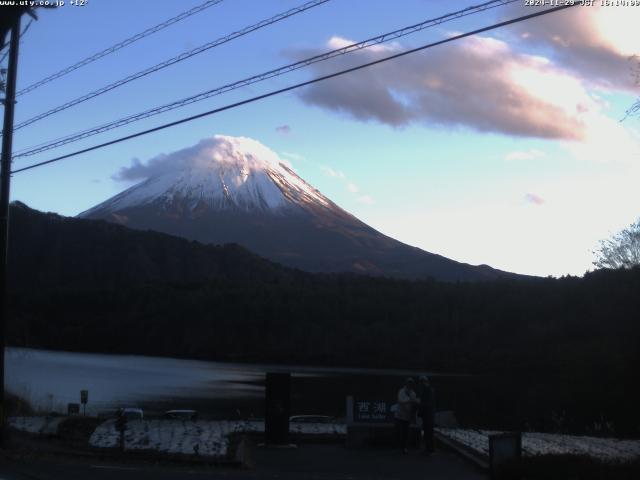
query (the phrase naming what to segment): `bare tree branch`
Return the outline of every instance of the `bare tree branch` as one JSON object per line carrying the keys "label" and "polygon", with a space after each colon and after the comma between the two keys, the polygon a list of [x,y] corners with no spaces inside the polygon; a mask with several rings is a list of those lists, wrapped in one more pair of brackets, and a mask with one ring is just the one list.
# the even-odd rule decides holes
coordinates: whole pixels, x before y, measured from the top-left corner
{"label": "bare tree branch", "polygon": [[640,264],[640,219],[634,223],[607,239],[601,241],[598,249],[593,253],[597,256],[593,263],[597,268],[608,268],[612,269],[625,268],[631,268]]}

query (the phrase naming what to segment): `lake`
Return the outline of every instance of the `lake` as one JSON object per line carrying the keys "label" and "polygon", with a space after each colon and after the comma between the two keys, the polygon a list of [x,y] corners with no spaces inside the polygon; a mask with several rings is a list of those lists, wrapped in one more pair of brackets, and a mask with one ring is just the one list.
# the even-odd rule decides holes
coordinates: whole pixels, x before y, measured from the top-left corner
{"label": "lake", "polygon": [[[123,406],[139,406],[149,415],[160,414],[168,409],[197,409],[203,418],[232,419],[264,416],[264,385],[265,371],[286,371],[292,373],[291,394],[291,414],[317,414],[345,417],[345,395],[393,401],[406,376],[417,377],[425,372],[410,370],[321,367],[227,363],[144,356],[62,352],[8,347],[5,353],[7,390],[22,397],[41,412],[66,412],[68,402],[79,403],[81,389],[89,390],[88,414],[93,415]],[[612,424],[611,430],[624,432],[634,425],[627,417],[629,409],[621,409],[619,402],[608,400],[606,388],[586,395],[594,385],[585,385],[572,378],[550,374],[529,374],[461,375],[442,373],[429,373],[436,391],[436,410],[453,410],[462,425],[475,428],[528,430],[556,432],[593,433],[595,422]]]}
{"label": "lake", "polygon": [[425,373],[412,370],[312,367],[306,366],[239,364],[141,356],[62,352],[19,348],[6,348],[6,390],[25,399],[38,410],[65,412],[69,402],[79,403],[81,389],[89,390],[87,413],[93,415],[123,406],[140,406],[147,412],[156,413],[173,408],[195,408],[206,416],[224,418],[253,415],[262,417],[264,408],[264,378],[267,371],[287,371],[292,373],[292,414],[325,414],[344,417],[345,395],[350,394],[370,395],[376,398],[394,398],[404,378],[410,375],[415,377]]}

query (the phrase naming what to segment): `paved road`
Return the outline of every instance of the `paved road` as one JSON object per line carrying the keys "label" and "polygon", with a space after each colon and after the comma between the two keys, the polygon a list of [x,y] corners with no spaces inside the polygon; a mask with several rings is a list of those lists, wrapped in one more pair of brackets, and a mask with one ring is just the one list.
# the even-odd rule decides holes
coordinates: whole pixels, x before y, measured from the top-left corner
{"label": "paved road", "polygon": [[360,480],[424,479],[435,480],[484,480],[488,478],[452,453],[440,451],[430,457],[425,457],[416,452],[403,455],[394,451],[381,449],[349,450],[339,445],[312,445],[300,445],[298,449],[256,449],[253,456],[255,465],[252,469],[242,469],[223,467],[164,465],[135,462],[108,463],[87,459],[49,459],[0,465],[0,480],[106,480],[110,479],[125,480],[229,479],[248,480],[257,479],[312,480]]}

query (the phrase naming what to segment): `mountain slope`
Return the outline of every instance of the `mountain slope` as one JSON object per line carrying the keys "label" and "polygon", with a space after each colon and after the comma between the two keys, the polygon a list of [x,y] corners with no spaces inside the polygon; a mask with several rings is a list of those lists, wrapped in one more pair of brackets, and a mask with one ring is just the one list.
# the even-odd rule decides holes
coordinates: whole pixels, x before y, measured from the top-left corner
{"label": "mountain slope", "polygon": [[103,219],[138,229],[150,229],[210,244],[237,243],[264,257],[286,265],[314,272],[351,272],[403,278],[422,278],[431,277],[442,280],[484,280],[513,275],[484,266],[473,266],[448,259],[399,242],[377,231],[342,209],[298,176],[293,169],[267,148],[252,139],[216,136],[189,148],[153,159],[146,165],[136,164],[129,170],[145,180],[80,215],[81,218]]}
{"label": "mountain slope", "polygon": [[52,213],[44,213],[30,208],[19,202],[12,202],[10,213],[9,270],[11,291],[37,292],[58,289],[62,291],[93,290],[116,290],[149,283],[166,284],[195,284],[214,279],[221,279],[241,283],[249,281],[279,282],[297,273],[266,260],[237,245],[211,246],[156,232],[138,231],[107,222],[65,217]]}

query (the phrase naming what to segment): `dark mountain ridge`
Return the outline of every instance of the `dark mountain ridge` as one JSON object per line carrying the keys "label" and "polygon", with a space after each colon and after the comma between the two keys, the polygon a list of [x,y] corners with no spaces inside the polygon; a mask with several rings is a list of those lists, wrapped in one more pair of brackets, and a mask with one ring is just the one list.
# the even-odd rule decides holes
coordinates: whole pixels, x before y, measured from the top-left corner
{"label": "dark mountain ridge", "polygon": [[140,231],[104,221],[80,219],[36,211],[20,202],[12,202],[10,209],[9,269],[12,290],[30,290],[39,288],[98,289],[113,289],[154,282],[167,283],[187,283],[202,282],[215,277],[240,281],[247,279],[276,280],[293,274],[292,270],[280,266],[262,258],[237,245],[211,246],[152,231]]}

